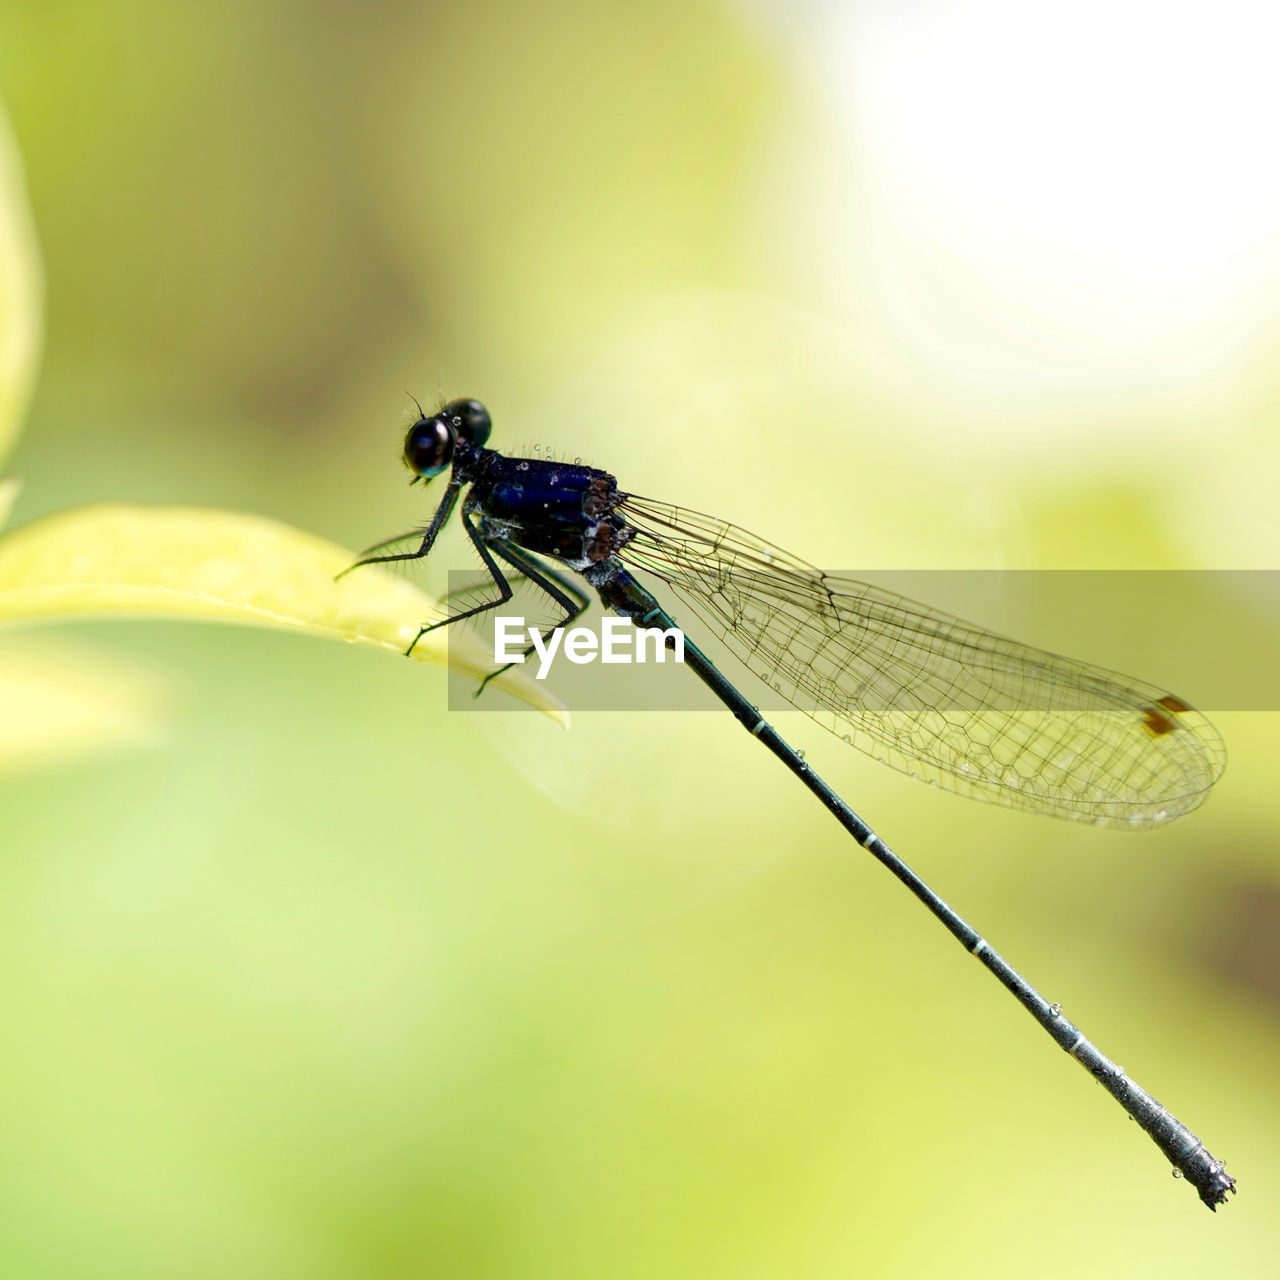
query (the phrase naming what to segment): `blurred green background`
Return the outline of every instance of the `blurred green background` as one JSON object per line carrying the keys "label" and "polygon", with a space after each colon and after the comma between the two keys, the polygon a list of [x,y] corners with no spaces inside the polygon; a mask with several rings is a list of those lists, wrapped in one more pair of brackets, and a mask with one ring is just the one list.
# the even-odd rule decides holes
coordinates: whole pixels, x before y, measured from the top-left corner
{"label": "blurred green background", "polygon": [[[1075,827],[940,796],[851,753],[803,718],[778,718],[824,774],[1029,977],[1228,1162],[1242,1195],[1211,1218],[1141,1134],[727,716],[580,715],[568,735],[540,715],[446,713],[444,673],[309,639],[191,625],[126,622],[65,627],[57,638],[114,649],[167,685],[171,713],[159,742],[7,774],[0,783],[0,945],[6,1049],[0,1056],[0,1272],[7,1277],[762,1277],[1268,1274],[1280,1249],[1280,895],[1275,715],[1220,714],[1232,764],[1203,811],[1141,837]],[[100,498],[196,503],[265,513],[356,547],[412,526],[428,508],[397,462],[408,391],[483,396],[501,448],[553,445],[616,472],[624,487],[730,517],[834,569],[1274,567],[1280,184],[1274,170],[1276,18],[1263,6],[920,4],[472,4],[68,2],[0,5],[0,89],[23,153],[48,277],[47,352],[32,414],[7,471],[25,478],[17,519]],[[429,581],[471,563],[451,538]]]}

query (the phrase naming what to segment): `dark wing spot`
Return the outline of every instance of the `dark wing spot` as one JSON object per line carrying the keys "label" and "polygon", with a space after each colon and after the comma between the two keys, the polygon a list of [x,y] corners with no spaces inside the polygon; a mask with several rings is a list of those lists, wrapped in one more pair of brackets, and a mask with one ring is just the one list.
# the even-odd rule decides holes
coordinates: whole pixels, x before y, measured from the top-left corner
{"label": "dark wing spot", "polygon": [[[1164,736],[1174,731],[1178,726],[1171,718],[1165,715],[1154,706],[1145,709],[1143,725],[1153,737]],[[1162,706],[1164,701],[1160,699]]]}
{"label": "dark wing spot", "polygon": [[1177,714],[1188,712],[1193,709],[1189,704],[1172,694],[1166,694],[1157,700],[1157,705],[1170,713]]}

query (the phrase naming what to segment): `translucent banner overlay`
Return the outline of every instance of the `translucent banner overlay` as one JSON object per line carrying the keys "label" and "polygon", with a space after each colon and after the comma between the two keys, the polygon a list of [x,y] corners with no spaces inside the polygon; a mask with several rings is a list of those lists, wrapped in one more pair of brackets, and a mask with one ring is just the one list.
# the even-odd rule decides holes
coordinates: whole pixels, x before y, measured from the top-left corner
{"label": "translucent banner overlay", "polygon": [[[938,571],[914,570],[838,575],[864,582],[1007,638],[1151,683],[1204,711],[1280,711],[1280,571]],[[654,662],[654,643],[644,644],[645,662],[571,661],[562,636],[543,683],[572,711],[670,711],[722,709],[691,672],[682,670],[669,651],[663,663]],[[692,608],[653,577],[643,582],[694,642],[765,712],[792,705],[734,657]],[[556,606],[525,583],[510,602],[458,625],[472,629],[495,652],[495,620],[507,619],[508,630],[549,627],[561,616]],[[469,711],[511,711],[519,704],[491,686],[477,699],[475,682],[450,677],[449,707]],[[497,594],[473,573],[450,573],[448,608],[457,613]],[[616,616],[594,603],[572,626],[592,632],[597,655],[603,646],[602,621]],[[919,635],[906,648],[928,670],[927,640]],[[637,648],[638,636],[627,645],[616,628],[610,642],[616,654]],[[592,639],[579,635],[571,650],[580,657],[593,651]],[[845,623],[842,643],[857,648],[858,625]],[[545,661],[534,653],[521,669],[533,679]],[[840,604],[842,618],[857,607],[852,600]],[[809,658],[803,640],[795,647],[802,662]],[[945,691],[933,704],[945,707]],[[816,625],[833,628],[833,618]],[[508,642],[509,653],[522,646]]]}

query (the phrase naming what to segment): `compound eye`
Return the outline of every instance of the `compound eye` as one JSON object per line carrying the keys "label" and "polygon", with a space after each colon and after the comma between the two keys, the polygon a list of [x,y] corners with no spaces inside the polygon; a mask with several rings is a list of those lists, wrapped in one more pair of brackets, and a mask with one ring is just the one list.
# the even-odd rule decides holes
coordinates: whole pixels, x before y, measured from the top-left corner
{"label": "compound eye", "polygon": [[463,439],[478,447],[483,447],[488,440],[491,429],[491,421],[489,413],[483,404],[476,400],[460,399],[448,403],[441,411],[441,415]]}
{"label": "compound eye", "polygon": [[406,465],[418,476],[429,479],[442,473],[450,465],[454,450],[454,435],[441,415],[429,418],[423,418],[414,423],[407,433],[404,450]]}

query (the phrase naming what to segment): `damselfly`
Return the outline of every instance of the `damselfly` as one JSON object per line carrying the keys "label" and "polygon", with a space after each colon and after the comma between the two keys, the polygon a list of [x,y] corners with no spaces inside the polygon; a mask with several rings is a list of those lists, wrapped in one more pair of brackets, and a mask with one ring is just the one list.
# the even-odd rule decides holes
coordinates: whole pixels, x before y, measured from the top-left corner
{"label": "damselfly", "polygon": [[[1213,725],[1183,699],[1151,684],[1021,644],[872,586],[822,571],[728,522],[622,491],[613,475],[578,463],[508,457],[486,446],[492,424],[483,404],[461,398],[417,419],[407,432],[403,456],[417,483],[449,473],[442,500],[426,528],[376,544],[354,566],[421,559],[428,554],[466,487],[461,522],[491,578],[495,597],[421,627],[408,652],[430,631],[497,608],[513,598],[512,578],[527,580],[563,612],[545,634],[569,625],[589,606],[589,595],[564,569],[572,570],[609,607],[644,628],[676,630],[674,619],[632,572],[633,568],[661,580],[755,674],[826,728],[888,764],[974,798],[1103,825],[1142,828],[1170,821],[1199,805],[1225,766],[1225,749]],[[686,634],[684,661],[744,726],[801,780],[859,843],[890,870],[1011,991],[1058,1044],[1083,1064],[1145,1130],[1212,1210],[1235,1182],[1189,1131],[1080,1033],[890,849],[804,761]]]}

